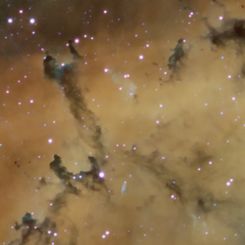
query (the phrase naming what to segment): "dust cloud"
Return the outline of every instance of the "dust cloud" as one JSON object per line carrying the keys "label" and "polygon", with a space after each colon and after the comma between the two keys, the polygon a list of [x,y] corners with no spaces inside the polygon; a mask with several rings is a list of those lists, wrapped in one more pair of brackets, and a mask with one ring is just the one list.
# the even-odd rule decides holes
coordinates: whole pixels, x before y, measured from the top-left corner
{"label": "dust cloud", "polygon": [[[93,245],[106,244],[140,244],[203,245],[244,244],[245,201],[242,187],[245,181],[244,166],[245,123],[244,119],[245,91],[244,68],[244,35],[237,35],[235,24],[241,20],[240,30],[244,31],[244,6],[242,1],[152,1],[133,1],[129,4],[125,1],[70,1],[34,1],[30,11],[37,20],[35,28],[36,35],[33,40],[28,36],[32,30],[29,24],[22,27],[23,37],[17,34],[15,40],[9,35],[7,39],[1,41],[0,126],[0,144],[1,174],[0,185],[1,201],[0,244],[55,244],[64,245],[89,244]],[[57,59],[58,64],[69,64],[73,62],[65,43],[72,38],[80,40],[74,45],[83,58],[76,66],[74,73],[63,80],[48,79],[43,72],[43,58],[47,50]],[[62,168],[70,177],[65,181],[49,168],[56,153],[62,160]],[[168,69],[169,57],[174,57],[177,43],[180,38],[184,40],[180,59],[176,59],[176,70]],[[14,15],[14,9],[28,8],[29,1],[24,1],[11,10],[3,7],[6,16]],[[91,159],[98,159],[98,170],[95,175],[85,175],[93,169]],[[16,31],[17,27],[2,22],[3,30],[9,33]],[[104,181],[98,181],[98,175]]]}

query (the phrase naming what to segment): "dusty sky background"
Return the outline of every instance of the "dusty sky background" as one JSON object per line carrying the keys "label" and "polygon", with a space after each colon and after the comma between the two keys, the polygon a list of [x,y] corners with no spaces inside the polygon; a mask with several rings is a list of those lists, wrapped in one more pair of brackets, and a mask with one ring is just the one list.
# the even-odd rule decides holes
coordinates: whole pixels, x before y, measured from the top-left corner
{"label": "dusty sky background", "polygon": [[[1,71],[0,94],[0,192],[1,196],[0,243],[7,244],[11,241],[17,241],[11,244],[48,244],[34,234],[26,243],[20,243],[21,232],[10,227],[27,212],[33,212],[36,219],[41,223],[47,216],[56,222],[58,236],[53,238],[54,244],[67,245],[85,244],[180,245],[198,245],[244,244],[245,206],[244,190],[245,170],[244,164],[245,126],[244,116],[245,96],[245,82],[242,70],[245,61],[244,46],[232,40],[223,47],[217,47],[210,42],[204,20],[206,17],[212,26],[220,28],[226,20],[244,17],[245,10],[243,1],[183,1],[179,0],[88,1],[73,0],[11,1],[1,0],[0,5],[0,67]],[[57,194],[63,191],[64,187],[55,175],[48,169],[54,154],[59,154],[68,169],[75,172],[89,168],[87,155],[96,155],[99,149],[90,145],[81,135],[90,133],[77,124],[69,110],[69,104],[58,85],[44,77],[42,63],[45,49],[61,62],[70,62],[71,58],[65,41],[77,38],[81,41],[75,46],[84,57],[76,76],[77,85],[102,132],[102,141],[105,151],[103,168],[107,190],[93,191],[80,185],[81,192],[79,196],[70,194],[65,196],[65,202],[58,212],[53,212],[49,205]],[[167,60],[179,38],[184,38],[186,55],[177,74],[169,75]],[[46,186],[40,186],[39,177],[44,177],[47,181]],[[32,25],[28,20],[33,17],[37,22]],[[12,18],[14,23],[8,23],[8,18]],[[107,230],[109,235],[102,237]],[[144,56],[143,60],[139,59],[140,55]]]}

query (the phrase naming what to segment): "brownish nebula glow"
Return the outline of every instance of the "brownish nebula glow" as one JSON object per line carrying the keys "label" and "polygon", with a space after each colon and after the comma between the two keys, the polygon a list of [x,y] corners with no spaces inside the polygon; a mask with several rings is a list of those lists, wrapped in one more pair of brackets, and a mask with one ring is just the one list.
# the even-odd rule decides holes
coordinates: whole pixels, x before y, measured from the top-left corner
{"label": "brownish nebula glow", "polygon": [[[244,157],[245,133],[244,109],[245,105],[245,7],[243,1],[168,0],[140,1],[95,0],[91,1],[70,0],[14,1],[7,0],[0,3],[0,109],[0,191],[1,197],[0,244],[17,245],[51,244],[66,245],[88,244],[93,245],[107,244],[154,245],[162,244],[177,245],[221,245],[225,244],[244,245],[245,201],[243,189],[245,177]],[[69,39],[74,40],[74,46],[82,57],[76,64],[76,69],[63,79],[50,79],[44,74],[43,59],[47,52],[55,58],[61,67],[74,62],[66,44]],[[55,154],[61,157],[63,163],[53,171],[50,166]],[[171,55],[175,67],[169,65]],[[184,42],[176,46],[180,39]],[[178,55],[178,51],[183,51],[183,55]]]}

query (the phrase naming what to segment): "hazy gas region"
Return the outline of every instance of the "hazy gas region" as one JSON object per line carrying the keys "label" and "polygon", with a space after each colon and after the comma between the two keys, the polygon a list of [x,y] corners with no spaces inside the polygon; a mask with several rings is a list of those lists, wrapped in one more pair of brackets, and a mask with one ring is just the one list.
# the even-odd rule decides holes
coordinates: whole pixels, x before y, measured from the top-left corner
{"label": "hazy gas region", "polygon": [[1,196],[0,243],[4,245],[77,245],[81,244],[100,245],[106,244],[155,245],[165,244],[174,245],[243,245],[245,241],[244,229],[245,223],[245,200],[243,188],[245,184],[244,150],[245,142],[245,5],[244,1],[220,0],[155,0],[151,1],[135,0],[130,1],[100,0],[41,0],[0,0],[0,160],[0,192]]}

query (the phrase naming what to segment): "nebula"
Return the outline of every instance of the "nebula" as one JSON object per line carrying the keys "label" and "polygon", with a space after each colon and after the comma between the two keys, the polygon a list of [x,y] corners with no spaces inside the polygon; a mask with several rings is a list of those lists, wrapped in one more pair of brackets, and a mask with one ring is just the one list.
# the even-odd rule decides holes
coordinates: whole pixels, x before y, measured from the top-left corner
{"label": "nebula", "polygon": [[0,66],[1,72],[0,95],[0,170],[1,174],[0,187],[1,198],[0,243],[13,245],[54,244],[65,245],[140,244],[203,245],[244,244],[245,239],[243,229],[245,217],[243,188],[244,178],[244,144],[245,131],[244,114],[245,96],[244,15],[245,7],[243,1],[201,0],[157,0],[151,1],[135,0],[131,1],[99,0],[19,1],[9,0],[0,2]]}

